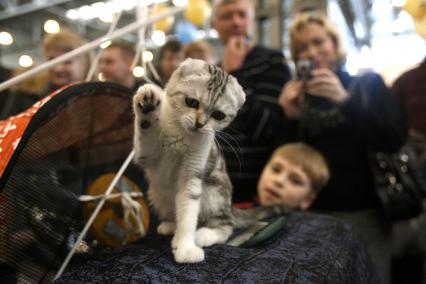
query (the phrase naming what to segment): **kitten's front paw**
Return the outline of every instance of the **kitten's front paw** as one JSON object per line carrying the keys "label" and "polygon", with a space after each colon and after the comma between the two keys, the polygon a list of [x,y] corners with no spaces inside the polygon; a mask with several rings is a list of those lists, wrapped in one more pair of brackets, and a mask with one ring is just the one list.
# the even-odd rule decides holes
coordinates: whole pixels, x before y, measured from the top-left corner
{"label": "kitten's front paw", "polygon": [[157,233],[161,234],[162,235],[170,235],[174,234],[175,230],[176,227],[174,222],[162,222],[157,228]]}
{"label": "kitten's front paw", "polygon": [[154,85],[150,84],[145,84],[138,89],[134,97],[133,98],[134,107],[140,109],[140,110],[143,114],[148,113],[155,110],[160,105],[161,101],[161,96],[162,90],[158,87]]}
{"label": "kitten's front paw", "polygon": [[158,109],[161,102],[162,90],[158,87],[151,84],[147,84],[140,87],[133,98],[133,107],[136,117],[141,118],[140,124],[141,128],[145,129],[150,127],[153,121],[159,118],[152,114]]}
{"label": "kitten's front paw", "polygon": [[174,257],[176,262],[181,263],[195,263],[200,262],[204,260],[204,253],[203,249],[192,244],[193,245],[189,244],[185,245],[181,245],[177,246],[177,248],[173,250]]}

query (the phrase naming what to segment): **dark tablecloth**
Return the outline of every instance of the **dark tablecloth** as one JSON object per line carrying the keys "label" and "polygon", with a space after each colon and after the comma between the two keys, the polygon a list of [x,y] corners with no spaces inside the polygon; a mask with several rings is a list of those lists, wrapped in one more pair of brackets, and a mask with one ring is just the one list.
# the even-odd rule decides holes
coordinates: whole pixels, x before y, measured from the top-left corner
{"label": "dark tablecloth", "polygon": [[350,225],[326,216],[307,213],[298,212],[290,214],[287,218],[287,223],[276,235],[262,243],[250,248],[242,248],[225,245],[215,245],[205,249],[205,261],[197,264],[178,264],[174,262],[170,246],[171,238],[152,234],[139,243],[123,246],[101,257],[94,257],[73,265],[55,283],[222,283],[346,283],[379,283],[378,279],[364,245],[359,236],[355,234]]}

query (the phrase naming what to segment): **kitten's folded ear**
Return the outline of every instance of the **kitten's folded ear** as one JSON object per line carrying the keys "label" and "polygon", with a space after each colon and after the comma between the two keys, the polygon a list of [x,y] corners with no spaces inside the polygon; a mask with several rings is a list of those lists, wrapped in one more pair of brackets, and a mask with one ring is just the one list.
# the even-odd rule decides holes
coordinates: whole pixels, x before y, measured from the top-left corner
{"label": "kitten's folded ear", "polygon": [[178,67],[177,71],[180,77],[183,78],[189,75],[202,75],[202,71],[206,68],[207,64],[205,61],[197,59],[188,58]]}
{"label": "kitten's folded ear", "polygon": [[244,103],[246,99],[246,95],[242,87],[234,76],[230,75],[229,74],[229,79],[232,83],[230,85],[231,91],[234,95],[235,98],[237,98],[238,107],[240,108]]}

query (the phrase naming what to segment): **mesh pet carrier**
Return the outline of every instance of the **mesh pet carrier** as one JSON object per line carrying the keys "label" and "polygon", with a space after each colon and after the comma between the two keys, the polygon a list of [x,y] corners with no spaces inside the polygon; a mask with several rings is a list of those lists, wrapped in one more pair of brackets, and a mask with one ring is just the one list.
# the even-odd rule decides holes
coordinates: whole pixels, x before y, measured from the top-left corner
{"label": "mesh pet carrier", "polygon": [[[132,149],[133,117],[131,106],[131,92],[127,88],[111,83],[91,82],[72,85],[56,92],[45,98],[23,113],[0,122],[0,283],[49,283],[72,244],[72,235],[78,233],[84,223],[82,216],[82,206],[76,197],[84,193],[93,181],[105,173],[116,172]],[[137,180],[140,175],[135,168],[131,167],[125,171],[127,175],[133,175],[139,184],[144,181]]]}

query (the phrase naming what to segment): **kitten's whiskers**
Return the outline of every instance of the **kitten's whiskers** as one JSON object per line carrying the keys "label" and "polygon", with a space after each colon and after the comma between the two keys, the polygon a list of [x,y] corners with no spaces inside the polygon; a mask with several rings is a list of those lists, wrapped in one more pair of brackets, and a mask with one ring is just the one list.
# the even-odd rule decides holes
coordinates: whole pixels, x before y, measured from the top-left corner
{"label": "kitten's whiskers", "polygon": [[[221,139],[227,144],[235,155],[238,161],[239,166],[239,170],[241,173],[242,169],[242,165],[241,160],[237,152],[232,144],[226,139],[225,135],[230,138],[234,140],[234,141],[237,145],[239,151],[241,154],[241,149],[237,141],[237,140],[227,133],[222,131],[216,131],[217,135],[218,133],[217,137]],[[219,145],[218,145],[223,155],[223,149],[220,147],[220,143],[218,143]],[[218,142],[218,141],[215,137],[215,141]],[[224,136],[221,136],[222,135]]]}

